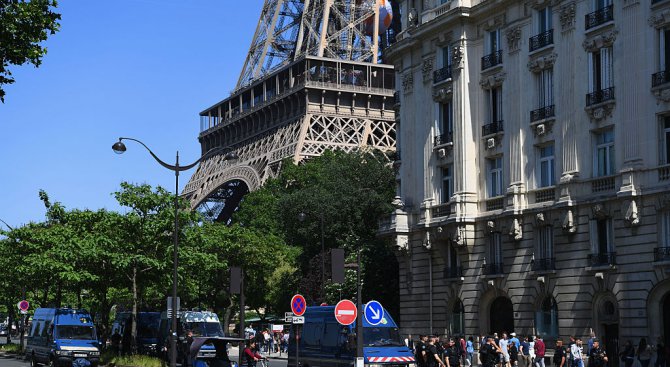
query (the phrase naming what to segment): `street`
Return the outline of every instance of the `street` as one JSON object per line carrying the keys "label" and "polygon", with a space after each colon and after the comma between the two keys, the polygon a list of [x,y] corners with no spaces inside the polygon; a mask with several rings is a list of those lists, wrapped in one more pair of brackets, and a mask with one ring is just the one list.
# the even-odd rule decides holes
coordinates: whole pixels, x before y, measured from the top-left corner
{"label": "street", "polygon": [[[0,356],[0,367],[28,367],[30,364],[26,361],[21,360],[10,357]],[[269,363],[269,367],[287,367],[287,359],[270,359]]]}

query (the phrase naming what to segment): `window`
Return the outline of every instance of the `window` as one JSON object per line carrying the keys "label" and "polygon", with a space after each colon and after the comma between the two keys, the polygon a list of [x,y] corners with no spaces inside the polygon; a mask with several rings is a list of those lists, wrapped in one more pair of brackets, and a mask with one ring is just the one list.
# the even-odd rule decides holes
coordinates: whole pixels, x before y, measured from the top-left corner
{"label": "window", "polygon": [[600,49],[597,51],[589,53],[589,85],[591,93],[596,92],[613,87],[613,52],[612,47],[606,47]]}
{"label": "window", "polygon": [[551,69],[546,69],[536,74],[537,76],[538,104],[538,108],[542,108],[554,105],[553,96],[553,69],[549,68]]}
{"label": "window", "polygon": [[464,307],[462,302],[460,299],[456,299],[452,308],[451,317],[451,330],[450,335],[455,336],[460,335],[464,335]]}
{"label": "window", "polygon": [[538,33],[543,33],[548,31],[552,29],[552,11],[551,7],[545,7],[544,9],[538,10]]}
{"label": "window", "polygon": [[603,9],[608,6],[612,5],[612,0],[593,0],[595,10],[598,10]]}
{"label": "window", "polygon": [[669,71],[670,69],[669,65],[670,61],[670,29],[659,29],[659,63],[660,71]]}
{"label": "window", "polygon": [[441,50],[440,67],[446,67],[451,65],[452,56],[452,52],[450,47],[446,46],[447,47],[442,47]]}
{"label": "window", "polygon": [[611,218],[600,218],[598,219],[594,219],[590,221],[590,230],[591,250],[593,255],[604,255],[613,252],[613,239],[614,241],[612,223]]}
{"label": "window", "polygon": [[502,237],[500,232],[492,232],[489,237],[489,249],[488,258],[491,263],[498,264],[502,264],[503,260],[502,253]]}
{"label": "window", "polygon": [[488,38],[487,43],[487,52],[485,53],[491,54],[496,52],[500,50],[500,44],[501,46],[500,37],[500,31],[501,30],[497,29],[496,30],[488,32],[487,37]]}
{"label": "window", "polygon": [[538,270],[542,271],[555,270],[553,246],[553,227],[550,225],[542,225],[537,228],[537,233],[536,246],[534,256],[533,270]]}
{"label": "window", "polygon": [[447,260],[450,268],[455,269],[459,268],[459,264],[458,253],[456,249],[453,245],[449,245],[448,248],[448,258]]}
{"label": "window", "polygon": [[660,229],[661,239],[660,237],[659,247],[670,248],[670,210],[667,210],[660,213],[660,226],[659,224]]}
{"label": "window", "polygon": [[503,195],[503,182],[502,178],[503,174],[502,167],[502,157],[496,157],[498,158],[487,159],[487,169],[488,173],[487,175],[488,197],[495,197]]}
{"label": "window", "polygon": [[594,173],[596,177],[600,177],[613,175],[615,173],[614,138],[614,134],[613,130],[607,130],[600,133],[596,134],[596,145],[594,169]]}
{"label": "window", "polygon": [[453,132],[453,105],[451,99],[446,102],[440,104],[439,113],[439,117],[440,123],[438,127],[438,131],[439,135],[449,134]]}
{"label": "window", "polygon": [[487,123],[495,123],[499,122],[503,120],[502,115],[502,87],[499,87],[486,90],[487,106],[487,116],[488,120]]}
{"label": "window", "polygon": [[553,186],[555,183],[555,179],[554,148],[554,143],[546,146],[540,147],[538,148],[539,152],[538,171],[538,175],[537,179],[538,187],[544,187]]}
{"label": "window", "polygon": [[448,203],[453,195],[453,179],[452,166],[451,165],[442,168],[442,186],[441,199],[441,203]]}
{"label": "window", "polygon": [[558,338],[558,310],[556,302],[553,297],[549,296],[543,300],[538,311],[536,311],[536,325],[537,333],[544,338],[550,337],[553,338]]}
{"label": "window", "polygon": [[662,165],[670,164],[670,116],[666,116],[662,118],[661,126],[660,139],[659,149],[660,147],[660,160],[659,164]]}

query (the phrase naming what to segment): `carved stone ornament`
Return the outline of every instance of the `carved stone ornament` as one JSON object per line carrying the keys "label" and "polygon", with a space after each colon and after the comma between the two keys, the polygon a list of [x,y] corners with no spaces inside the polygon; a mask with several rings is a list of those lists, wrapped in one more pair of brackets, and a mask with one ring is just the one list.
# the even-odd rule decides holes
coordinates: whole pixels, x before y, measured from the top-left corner
{"label": "carved stone ornament", "polygon": [[413,83],[414,85],[413,75],[411,72],[407,72],[409,73],[404,74],[402,80],[403,91],[406,95],[413,92]]}
{"label": "carved stone ornament", "polygon": [[574,221],[573,214],[572,210],[567,210],[564,216],[562,226],[563,230],[569,233],[575,233],[577,229],[575,224]]}
{"label": "carved stone ornament", "polygon": [[450,100],[453,94],[453,86],[450,84],[443,87],[434,89],[433,90],[432,96],[434,101],[439,102],[446,102]]}
{"label": "carved stone ornament", "polygon": [[610,30],[610,31],[587,38],[582,44],[585,51],[590,52],[594,52],[599,50],[603,48],[612,46],[615,40],[618,33],[619,32],[615,29]]}
{"label": "carved stone ornament", "polygon": [[627,203],[624,203],[624,208],[622,208],[622,212],[625,212],[624,219],[626,223],[630,226],[639,226],[640,222],[639,214],[636,202],[635,200],[631,200]]}
{"label": "carved stone ornament", "polygon": [[664,88],[653,88],[652,92],[659,102],[670,102],[670,87],[665,86]]}
{"label": "carved stone ornament", "polygon": [[559,18],[561,22],[562,32],[570,31],[575,29],[576,7],[575,3],[573,2],[563,5],[560,9]]}
{"label": "carved stone ornament", "polygon": [[607,217],[607,213],[605,207],[601,204],[596,204],[592,206],[592,211],[594,218],[599,219],[603,219]]}
{"label": "carved stone ornament", "polygon": [[433,71],[434,67],[434,63],[435,59],[434,56],[430,56],[423,59],[422,68],[423,82],[428,82],[433,79],[432,78]]}
{"label": "carved stone ornament", "polygon": [[494,231],[496,226],[494,221],[487,221],[487,229],[489,232],[493,232]]}
{"label": "carved stone ornament", "polygon": [[520,221],[516,218],[514,218],[511,225],[509,234],[515,242],[516,241],[520,241],[523,237],[522,225],[521,225]]}
{"label": "carved stone ornament", "polygon": [[396,238],[395,246],[397,251],[401,252],[403,254],[407,254],[407,253],[409,249],[409,240],[408,236],[404,235],[397,235]]}
{"label": "carved stone ornament", "polygon": [[466,230],[465,226],[458,226],[456,229],[456,233],[454,234],[454,238],[453,242],[458,246],[462,247],[467,245],[466,236]]}
{"label": "carved stone ornament", "polygon": [[559,55],[555,53],[551,53],[551,54],[544,56],[539,57],[535,57],[530,60],[527,65],[529,70],[535,73],[538,73],[543,70],[550,69],[553,67],[555,62]]}
{"label": "carved stone ornament", "polygon": [[653,27],[658,29],[663,28],[670,23],[670,9],[666,9],[662,11],[654,12],[648,20],[648,24]]}
{"label": "carved stone ornament", "polygon": [[418,24],[418,13],[417,9],[413,7],[413,8],[410,9],[408,13],[408,23],[409,27],[416,27]]}
{"label": "carved stone ornament", "polygon": [[546,221],[544,213],[537,213],[536,216],[536,220],[539,225],[544,224]]}
{"label": "carved stone ornament", "polygon": [[522,33],[522,30],[520,26],[516,26],[507,30],[506,35],[509,52],[511,54],[519,51],[520,41]]}
{"label": "carved stone ornament", "polygon": [[422,243],[423,247],[427,250],[431,250],[432,247],[431,234],[429,231],[426,231],[425,234],[424,239]]}
{"label": "carved stone ornament", "polygon": [[586,106],[585,110],[589,116],[592,121],[598,123],[612,116],[613,111],[615,106],[615,100],[611,100],[600,104],[596,106]]}
{"label": "carved stone ornament", "polygon": [[405,204],[400,196],[395,196],[392,202],[390,203],[397,209],[403,209],[405,206]]}
{"label": "carved stone ornament", "polygon": [[504,72],[500,72],[498,73],[483,77],[480,80],[480,84],[482,88],[487,89],[492,89],[502,85],[506,77],[506,73]]}
{"label": "carved stone ornament", "polygon": [[461,44],[457,44],[452,46],[452,69],[457,68],[462,68],[463,66],[462,61],[463,63],[464,50],[463,46]]}
{"label": "carved stone ornament", "polygon": [[634,5],[638,5],[640,2],[640,0],[623,0],[623,8],[626,8]]}

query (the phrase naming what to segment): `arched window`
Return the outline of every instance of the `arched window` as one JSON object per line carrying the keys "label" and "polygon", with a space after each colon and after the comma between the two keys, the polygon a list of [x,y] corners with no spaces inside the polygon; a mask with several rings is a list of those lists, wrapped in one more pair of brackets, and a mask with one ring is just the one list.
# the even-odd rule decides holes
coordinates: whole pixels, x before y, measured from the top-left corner
{"label": "arched window", "polygon": [[451,331],[451,335],[464,335],[464,308],[463,304],[459,298],[454,302],[451,314],[451,323],[450,327]]}
{"label": "arched window", "polygon": [[536,330],[540,336],[558,338],[558,310],[557,305],[553,297],[549,296],[543,300],[539,310],[536,311]]}

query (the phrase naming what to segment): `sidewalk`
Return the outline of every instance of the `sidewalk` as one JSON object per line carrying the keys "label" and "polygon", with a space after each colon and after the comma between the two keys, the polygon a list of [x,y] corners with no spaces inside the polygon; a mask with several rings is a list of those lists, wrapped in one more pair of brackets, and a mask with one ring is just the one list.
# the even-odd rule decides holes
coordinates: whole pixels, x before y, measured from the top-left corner
{"label": "sidewalk", "polygon": [[[285,353],[265,353],[261,352],[260,354],[267,357],[271,359],[280,359],[287,360],[288,358],[287,354]],[[232,360],[237,360],[239,355],[239,348],[236,346],[232,346],[228,351],[229,358]]]}

